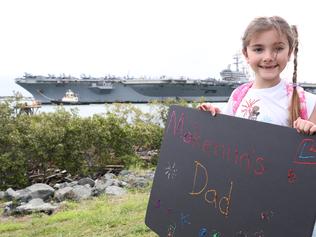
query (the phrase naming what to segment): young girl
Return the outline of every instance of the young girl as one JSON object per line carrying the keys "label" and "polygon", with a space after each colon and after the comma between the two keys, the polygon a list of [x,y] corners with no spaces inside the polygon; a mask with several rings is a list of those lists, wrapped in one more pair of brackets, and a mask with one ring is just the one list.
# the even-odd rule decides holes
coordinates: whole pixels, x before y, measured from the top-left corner
{"label": "young girl", "polygon": [[[310,93],[306,92],[296,84],[297,80],[297,64],[298,40],[296,26],[290,26],[283,18],[276,16],[271,17],[263,17],[255,18],[247,27],[242,40],[243,45],[242,51],[248,63],[256,75],[254,81],[245,84],[235,89],[230,97],[226,107],[223,112],[224,114],[291,127],[296,128],[298,132],[303,132],[309,134],[316,132],[316,96]],[[294,56],[294,69],[292,83],[288,83],[279,76],[286,66],[293,52]],[[221,112],[218,108],[209,103],[204,103],[198,106],[199,110],[209,111],[214,115]]]}
{"label": "young girl", "polygon": [[[280,17],[276,16],[272,17],[263,17],[255,18],[247,27],[242,40],[243,45],[242,51],[248,63],[254,72],[255,76],[254,81],[240,86],[234,90],[223,113],[244,118],[271,123],[279,125],[288,126],[296,128],[298,132],[303,132],[307,134],[312,134],[316,132],[316,96],[310,93],[306,92],[301,88],[297,86],[297,66],[298,36],[297,31],[295,26],[290,27],[288,23]],[[294,70],[292,79],[292,83],[287,83],[279,77],[286,66],[293,52],[294,56]],[[214,106],[210,103],[204,103],[198,106],[199,110],[209,111],[214,115],[221,112],[220,109]],[[316,229],[314,226],[314,231],[312,237],[316,237]]]}

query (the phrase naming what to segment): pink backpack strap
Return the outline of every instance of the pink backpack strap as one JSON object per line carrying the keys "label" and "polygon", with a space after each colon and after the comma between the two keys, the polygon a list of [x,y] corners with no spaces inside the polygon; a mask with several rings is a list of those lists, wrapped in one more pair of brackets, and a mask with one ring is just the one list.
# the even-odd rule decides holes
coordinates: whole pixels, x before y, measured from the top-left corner
{"label": "pink backpack strap", "polygon": [[[303,119],[307,120],[308,118],[306,102],[304,90],[302,87],[298,86],[296,86],[297,91],[298,93],[300,104],[300,117]],[[292,83],[288,83],[286,84],[287,92],[288,94],[290,98],[291,98],[293,91],[293,85]]]}
{"label": "pink backpack strap", "polygon": [[234,90],[232,94],[233,106],[233,114],[235,115],[238,108],[242,100],[245,96],[246,94],[253,84],[252,80],[251,82],[246,83],[239,86]]}

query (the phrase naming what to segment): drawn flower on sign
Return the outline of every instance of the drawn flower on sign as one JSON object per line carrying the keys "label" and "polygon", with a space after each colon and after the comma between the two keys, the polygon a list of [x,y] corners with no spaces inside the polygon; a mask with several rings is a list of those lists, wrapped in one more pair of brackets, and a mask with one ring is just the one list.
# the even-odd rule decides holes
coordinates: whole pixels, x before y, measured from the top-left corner
{"label": "drawn flower on sign", "polygon": [[165,174],[169,180],[170,178],[173,179],[177,174],[177,170],[175,162],[172,164],[171,165],[168,161],[168,166],[169,167],[165,168]]}

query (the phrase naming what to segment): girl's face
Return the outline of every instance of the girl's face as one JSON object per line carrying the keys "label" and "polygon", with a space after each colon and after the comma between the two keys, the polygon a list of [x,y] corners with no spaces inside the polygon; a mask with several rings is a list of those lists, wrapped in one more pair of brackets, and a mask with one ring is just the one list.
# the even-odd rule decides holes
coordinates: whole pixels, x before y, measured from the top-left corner
{"label": "girl's face", "polygon": [[265,31],[255,34],[251,39],[245,51],[243,52],[245,56],[247,61],[255,73],[255,82],[254,86],[260,88],[271,87],[279,83],[280,79],[280,74],[286,66],[290,58],[289,44],[287,38],[284,34],[280,34],[274,29]]}

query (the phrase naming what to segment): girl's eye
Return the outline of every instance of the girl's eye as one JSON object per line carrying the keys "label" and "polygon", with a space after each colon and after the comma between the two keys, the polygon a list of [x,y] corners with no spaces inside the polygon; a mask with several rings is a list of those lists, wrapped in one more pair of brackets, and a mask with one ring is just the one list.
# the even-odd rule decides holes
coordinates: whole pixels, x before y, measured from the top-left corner
{"label": "girl's eye", "polygon": [[253,51],[257,53],[259,53],[263,51],[263,48],[254,48]]}
{"label": "girl's eye", "polygon": [[284,48],[282,47],[277,47],[275,50],[278,52],[282,51]]}

